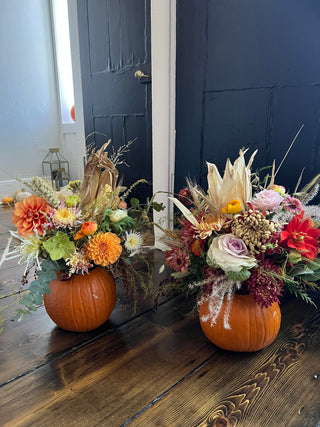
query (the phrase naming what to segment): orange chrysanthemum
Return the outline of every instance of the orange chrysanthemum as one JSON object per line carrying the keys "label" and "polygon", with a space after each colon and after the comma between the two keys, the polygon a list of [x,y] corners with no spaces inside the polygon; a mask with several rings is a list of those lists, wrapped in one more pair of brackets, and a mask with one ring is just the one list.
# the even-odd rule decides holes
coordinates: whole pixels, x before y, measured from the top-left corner
{"label": "orange chrysanthemum", "polygon": [[97,265],[106,266],[115,263],[118,259],[122,251],[122,247],[120,244],[120,238],[113,233],[109,232],[106,233],[100,232],[89,240],[86,246],[86,251],[87,257],[91,260]]}
{"label": "orange chrysanthemum", "polygon": [[46,215],[49,211],[51,209],[49,205],[46,200],[35,195],[33,195],[22,201],[16,203],[14,211],[12,218],[12,222],[17,226],[18,232],[21,236],[27,236],[31,235],[36,228],[38,234],[43,236],[44,232],[43,224],[44,224],[48,221]]}

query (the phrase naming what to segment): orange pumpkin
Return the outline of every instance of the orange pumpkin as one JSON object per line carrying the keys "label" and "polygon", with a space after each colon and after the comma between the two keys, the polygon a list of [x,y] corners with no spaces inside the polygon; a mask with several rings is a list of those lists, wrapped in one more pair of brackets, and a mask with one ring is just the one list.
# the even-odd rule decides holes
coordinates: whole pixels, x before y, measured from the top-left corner
{"label": "orange pumpkin", "polygon": [[11,197],[6,197],[2,199],[2,203],[4,204],[8,204],[9,205],[14,203],[14,199]]}
{"label": "orange pumpkin", "polygon": [[71,108],[70,113],[72,119],[75,123],[75,108],[74,104]]}
{"label": "orange pumpkin", "polygon": [[81,275],[74,275],[68,280],[63,281],[56,279],[50,282],[51,293],[44,295],[44,304],[49,317],[63,330],[82,332],[95,329],[106,322],[110,315],[116,303],[116,290],[114,278],[111,274],[102,268],[98,267],[87,274]]}
{"label": "orange pumpkin", "polygon": [[279,331],[281,322],[281,312],[278,303],[274,303],[267,308],[263,308],[259,305],[255,303],[252,295],[235,295],[233,299],[229,318],[229,322],[231,329],[225,329],[223,323],[226,301],[223,305],[216,322],[217,323],[210,327],[210,320],[204,322],[201,317],[208,314],[208,302],[201,303],[199,310],[200,323],[203,331],[207,338],[220,348],[227,350],[241,352],[250,352],[259,350],[268,346],[274,341]]}

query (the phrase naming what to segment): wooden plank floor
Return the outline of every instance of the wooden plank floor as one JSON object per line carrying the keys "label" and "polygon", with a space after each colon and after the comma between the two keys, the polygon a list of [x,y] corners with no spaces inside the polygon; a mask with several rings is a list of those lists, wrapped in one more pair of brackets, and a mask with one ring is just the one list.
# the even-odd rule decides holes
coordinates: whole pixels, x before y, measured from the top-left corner
{"label": "wooden plank floor", "polygon": [[[7,426],[171,426],[238,426],[269,427],[278,426],[311,427],[320,425],[320,314],[317,309],[291,297],[285,297],[281,304],[282,324],[278,338],[270,347],[256,353],[237,353],[222,351],[209,342],[202,333],[197,316],[186,317],[193,303],[180,296],[162,302],[157,312],[152,311],[152,302],[141,298],[136,314],[132,318],[132,305],[118,284],[118,301],[114,311],[106,324],[94,331],[86,333],[70,333],[57,328],[48,317],[43,307],[19,324],[14,316],[17,298],[12,294],[18,289],[22,269],[12,261],[1,267],[0,275],[0,303],[7,318],[0,340],[0,426]],[[10,209],[0,208],[0,250],[3,251],[12,213]]]}

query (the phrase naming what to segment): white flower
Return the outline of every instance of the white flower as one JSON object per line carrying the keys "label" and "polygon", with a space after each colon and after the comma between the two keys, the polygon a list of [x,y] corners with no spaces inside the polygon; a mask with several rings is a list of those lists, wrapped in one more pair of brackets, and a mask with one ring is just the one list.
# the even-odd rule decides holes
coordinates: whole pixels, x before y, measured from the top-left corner
{"label": "white flower", "polygon": [[244,266],[246,268],[251,268],[255,266],[256,262],[255,258],[249,256],[249,252],[243,240],[231,234],[225,234],[213,239],[207,254],[207,263],[211,266],[215,267],[217,266],[225,271],[240,272]]}
{"label": "white flower", "polygon": [[120,221],[126,217],[127,217],[127,211],[123,209],[117,209],[110,214],[110,218],[111,222],[116,223]]}
{"label": "white flower", "polygon": [[12,251],[10,251],[10,246],[12,238],[10,238],[3,254],[0,261],[0,265],[6,260],[14,259],[15,258],[20,257],[18,263],[25,263],[26,265],[25,271],[26,271],[30,263],[36,261],[38,268],[41,269],[39,258],[40,253],[41,241],[36,230],[35,229],[35,234],[27,237],[21,236],[15,232],[10,231],[11,235],[22,242],[20,244],[16,245]]}
{"label": "white flower", "polygon": [[256,153],[256,151],[253,153],[246,167],[244,156],[245,152],[240,149],[239,156],[235,161],[233,165],[229,159],[227,159],[224,174],[222,178],[215,164],[207,163],[208,169],[208,201],[213,214],[220,215],[222,208],[226,206],[231,200],[239,200],[243,211],[246,211],[246,202],[252,198],[251,173],[250,168]]}
{"label": "white flower", "polygon": [[124,245],[127,250],[131,252],[131,256],[135,254],[141,247],[143,242],[143,239],[140,233],[131,231],[130,232],[126,232],[126,239]]}

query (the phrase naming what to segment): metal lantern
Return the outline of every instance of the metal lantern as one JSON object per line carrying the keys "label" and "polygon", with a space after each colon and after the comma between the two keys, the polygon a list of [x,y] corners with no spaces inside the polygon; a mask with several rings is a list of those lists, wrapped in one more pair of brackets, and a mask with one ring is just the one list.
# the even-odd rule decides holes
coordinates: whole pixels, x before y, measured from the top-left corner
{"label": "metal lantern", "polygon": [[59,152],[59,148],[50,148],[42,163],[43,176],[51,180],[53,187],[57,190],[64,186],[68,184],[70,175],[69,172],[69,163]]}

